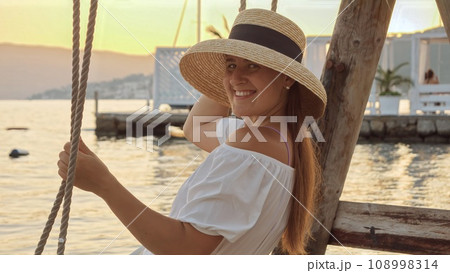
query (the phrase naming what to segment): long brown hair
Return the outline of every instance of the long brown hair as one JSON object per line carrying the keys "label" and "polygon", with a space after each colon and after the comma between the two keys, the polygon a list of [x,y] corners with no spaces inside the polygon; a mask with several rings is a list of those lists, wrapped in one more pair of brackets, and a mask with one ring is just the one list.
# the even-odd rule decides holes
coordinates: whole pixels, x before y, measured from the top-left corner
{"label": "long brown hair", "polygon": [[[291,205],[288,222],[285,230],[282,236],[281,243],[282,251],[291,254],[306,254],[305,248],[307,243],[311,236],[312,215],[314,211],[318,186],[321,182],[321,171],[317,156],[318,152],[317,147],[313,139],[305,138],[300,142],[294,141],[294,147],[293,160],[295,171],[295,181],[292,192]],[[288,129],[293,139],[297,137],[303,122],[306,116],[300,105],[302,99],[301,92],[305,87],[296,82],[289,90],[287,108],[287,116],[297,116],[297,122],[288,123]]]}

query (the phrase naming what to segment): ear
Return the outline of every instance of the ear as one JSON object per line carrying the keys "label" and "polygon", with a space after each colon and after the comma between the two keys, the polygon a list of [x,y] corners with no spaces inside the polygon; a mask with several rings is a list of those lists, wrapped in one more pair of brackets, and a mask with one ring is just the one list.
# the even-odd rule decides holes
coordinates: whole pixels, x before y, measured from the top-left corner
{"label": "ear", "polygon": [[284,83],[283,86],[291,88],[290,87],[294,84],[295,80],[291,78],[290,77],[285,75]]}

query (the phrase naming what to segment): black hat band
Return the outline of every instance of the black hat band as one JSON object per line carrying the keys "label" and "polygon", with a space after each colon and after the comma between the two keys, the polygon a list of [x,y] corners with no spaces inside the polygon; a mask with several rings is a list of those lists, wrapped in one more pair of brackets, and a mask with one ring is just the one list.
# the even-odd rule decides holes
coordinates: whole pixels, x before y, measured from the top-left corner
{"label": "black hat band", "polygon": [[229,39],[241,40],[253,43],[272,49],[293,59],[299,62],[302,60],[303,52],[295,42],[288,37],[281,33],[269,28],[261,26],[249,24],[240,24],[233,27],[229,35]]}

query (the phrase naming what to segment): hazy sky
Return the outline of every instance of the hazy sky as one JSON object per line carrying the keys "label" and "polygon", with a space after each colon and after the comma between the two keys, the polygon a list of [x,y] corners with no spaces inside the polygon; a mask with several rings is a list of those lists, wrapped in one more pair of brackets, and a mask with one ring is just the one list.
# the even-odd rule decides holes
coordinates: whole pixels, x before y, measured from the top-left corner
{"label": "hazy sky", "polygon": [[[155,46],[172,46],[183,6],[184,0],[100,0],[99,4],[94,44],[94,50],[105,50],[131,54],[146,55],[148,50],[153,53]],[[54,46],[71,48],[72,16],[72,0],[0,0],[0,43],[10,43]],[[334,25],[334,21],[338,11],[340,0],[278,0],[278,12],[290,18],[301,26],[306,35],[331,35]],[[397,0],[389,31],[394,32],[412,32],[440,25],[440,17],[434,0]],[[237,14],[240,0],[202,0],[201,35],[202,40],[214,38],[204,30],[209,25],[213,25],[224,33],[222,14],[226,17],[230,25]],[[197,0],[188,0],[187,6],[178,41],[177,46],[189,46],[195,43],[197,38]],[[247,0],[247,8],[270,8],[271,0]],[[82,6],[82,34],[84,34],[87,21],[89,0],[81,0]]]}

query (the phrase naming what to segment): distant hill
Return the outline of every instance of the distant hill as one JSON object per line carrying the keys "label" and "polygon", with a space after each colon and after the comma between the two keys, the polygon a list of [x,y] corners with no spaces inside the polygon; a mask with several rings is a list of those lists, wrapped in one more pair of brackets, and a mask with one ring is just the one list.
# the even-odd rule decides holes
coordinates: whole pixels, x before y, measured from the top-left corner
{"label": "distant hill", "polygon": [[[153,75],[134,74],[123,78],[109,81],[90,83],[88,83],[86,94],[86,98],[90,99],[94,98],[94,92],[98,91],[100,99],[145,99],[152,98],[152,91]],[[71,99],[71,84],[63,87],[50,89],[42,93],[34,94],[28,98],[30,99]]]}
{"label": "distant hill", "polygon": [[[71,71],[72,67],[71,60],[71,50],[67,49],[54,47],[32,46],[9,44],[0,44],[0,99],[25,99],[35,94],[40,93],[53,88],[57,89],[71,84]],[[135,56],[103,51],[93,51],[91,61],[89,76],[89,82],[99,82],[122,78],[132,74],[142,74],[146,75],[153,74],[154,66],[154,60],[152,56]]]}

